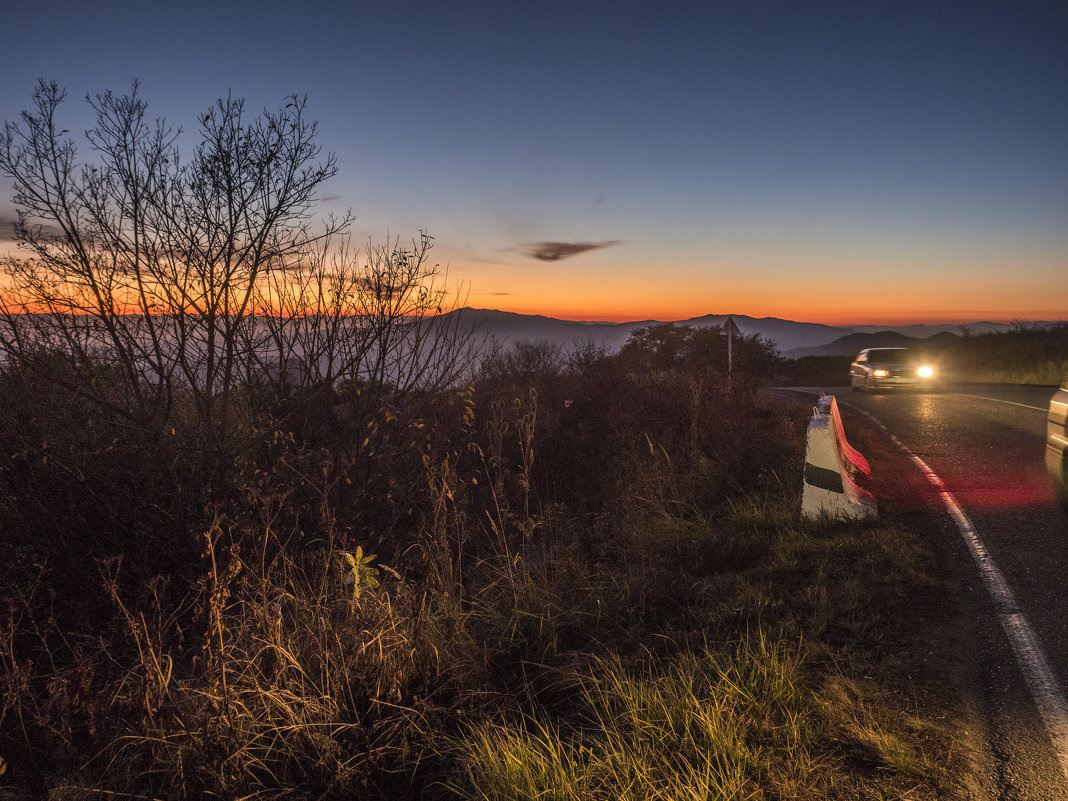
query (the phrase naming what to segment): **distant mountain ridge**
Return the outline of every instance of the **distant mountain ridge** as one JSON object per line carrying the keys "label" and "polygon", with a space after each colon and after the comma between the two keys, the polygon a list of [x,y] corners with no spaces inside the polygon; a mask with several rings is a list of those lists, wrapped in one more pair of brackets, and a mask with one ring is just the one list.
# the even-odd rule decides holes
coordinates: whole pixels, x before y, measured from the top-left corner
{"label": "distant mountain ridge", "polygon": [[[896,346],[882,342],[901,342],[903,346],[940,334],[957,334],[965,330],[973,334],[1009,330],[1013,324],[983,321],[963,326],[953,324],[890,326],[865,325],[835,326],[819,323],[799,322],[772,317],[756,318],[746,315],[710,314],[683,320],[668,321],[646,320],[617,323],[573,321],[537,315],[465,307],[448,313],[447,317],[458,316],[463,325],[476,327],[480,337],[495,341],[503,347],[525,341],[546,341],[568,349],[591,343],[598,344],[613,352],[619,349],[636,329],[668,322],[700,328],[723,325],[730,316],[744,336],[757,334],[775,343],[781,354],[791,359],[809,355],[843,355],[856,352],[865,347]],[[1036,327],[1056,324],[1051,322],[1035,322]]]}
{"label": "distant mountain ridge", "polygon": [[495,340],[504,347],[516,342],[527,341],[547,341],[568,348],[592,342],[603,346],[612,351],[618,350],[630,337],[634,330],[652,325],[671,323],[699,328],[723,325],[728,317],[732,317],[742,335],[758,334],[776,343],[780,350],[818,346],[855,331],[851,329],[816,323],[795,322],[778,318],[755,318],[745,315],[711,314],[684,320],[665,321],[645,320],[619,323],[571,321],[537,315],[527,315],[510,312],[466,307],[449,313],[458,316],[464,325],[476,325],[480,336]]}
{"label": "distant mountain ridge", "polygon": [[[866,348],[893,347],[912,347],[923,344],[941,345],[965,335],[977,335],[1002,332],[1013,328],[1013,324],[1003,324],[987,322],[980,322],[972,325],[950,326],[910,325],[895,329],[888,329],[875,326],[858,326],[854,333],[843,336],[824,345],[813,347],[795,348],[781,352],[784,357],[794,359],[809,356],[838,356],[853,355]],[[1028,324],[1041,329],[1063,324],[1055,322],[1036,322]]]}
{"label": "distant mountain ridge", "polygon": [[[846,335],[822,346],[792,349],[783,354],[789,358],[799,358],[807,356],[853,355],[866,348],[883,348],[910,347],[927,339],[908,335],[892,330],[883,330],[869,333],[857,332]],[[942,336],[956,337],[953,333],[943,332],[934,336]]]}
{"label": "distant mountain ridge", "polygon": [[[966,329],[969,334],[979,334],[1001,332],[1011,328],[1012,324],[982,321],[966,324],[913,324],[896,326],[878,325],[850,325],[846,327],[858,333],[879,333],[887,330],[891,330],[918,339],[924,339],[937,334],[947,332],[960,335]],[[1042,326],[1054,324],[1049,322],[1039,322],[1034,325]]]}

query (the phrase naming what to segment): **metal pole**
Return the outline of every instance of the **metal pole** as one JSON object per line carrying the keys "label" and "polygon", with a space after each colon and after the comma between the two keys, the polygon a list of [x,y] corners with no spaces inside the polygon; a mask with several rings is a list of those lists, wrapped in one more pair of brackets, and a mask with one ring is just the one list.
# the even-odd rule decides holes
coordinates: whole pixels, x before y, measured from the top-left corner
{"label": "metal pole", "polygon": [[733,327],[728,319],[727,329],[728,339],[728,378],[730,382],[732,380],[733,366],[733,355],[732,351],[733,333]]}

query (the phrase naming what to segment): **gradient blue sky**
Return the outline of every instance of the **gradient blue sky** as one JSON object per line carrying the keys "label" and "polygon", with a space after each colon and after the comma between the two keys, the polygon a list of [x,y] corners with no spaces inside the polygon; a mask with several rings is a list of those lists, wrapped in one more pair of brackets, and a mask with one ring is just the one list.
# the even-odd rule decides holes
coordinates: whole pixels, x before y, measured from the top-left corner
{"label": "gradient blue sky", "polygon": [[[38,3],[7,14],[0,38],[0,117],[12,119],[29,104],[37,77],[58,81],[70,91],[65,128],[87,128],[84,94],[126,89],[136,77],[153,113],[183,126],[191,149],[197,113],[230,91],[255,109],[279,107],[287,94],[306,94],[325,149],[337,153],[341,172],[325,189],[321,211],[352,208],[358,237],[414,236],[423,228],[436,238],[435,259],[466,287],[468,305],[579,319],[681,319],[708,313],[733,313],[835,323],[1068,319],[1068,2],[911,2],[507,3],[116,3]],[[539,242],[603,244],[555,262],[534,258]]]}

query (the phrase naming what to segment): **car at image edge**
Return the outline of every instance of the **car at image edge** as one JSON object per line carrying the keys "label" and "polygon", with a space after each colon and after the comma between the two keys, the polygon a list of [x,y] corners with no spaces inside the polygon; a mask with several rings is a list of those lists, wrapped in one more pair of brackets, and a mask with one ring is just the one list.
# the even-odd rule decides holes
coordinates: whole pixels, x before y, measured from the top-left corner
{"label": "car at image edge", "polygon": [[902,347],[890,348],[866,348],[859,353],[850,366],[850,383],[853,390],[869,390],[897,388],[932,389],[937,381],[935,366],[911,349]]}
{"label": "car at image edge", "polygon": [[1046,465],[1062,505],[1068,510],[1068,488],[1065,477],[1066,448],[1068,448],[1068,433],[1066,433],[1066,419],[1068,419],[1068,380],[1066,380],[1051,399],[1048,414],[1046,448]]}

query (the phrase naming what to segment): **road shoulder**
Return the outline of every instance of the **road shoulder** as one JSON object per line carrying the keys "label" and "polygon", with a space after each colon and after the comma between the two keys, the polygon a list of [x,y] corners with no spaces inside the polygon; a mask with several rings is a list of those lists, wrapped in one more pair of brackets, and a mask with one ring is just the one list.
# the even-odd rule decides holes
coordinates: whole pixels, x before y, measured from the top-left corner
{"label": "road shoulder", "polygon": [[914,533],[931,552],[934,575],[940,586],[939,603],[927,609],[920,602],[914,610],[915,639],[902,641],[902,660],[909,664],[913,684],[926,717],[945,721],[952,760],[949,769],[962,798],[1032,800],[1059,798],[1058,767],[1041,720],[1019,671],[990,599],[959,533],[942,506],[938,494],[911,459],[862,414],[841,403],[849,439],[872,464],[873,486],[879,505],[880,519]]}

